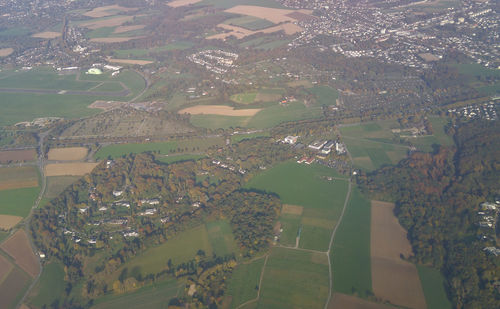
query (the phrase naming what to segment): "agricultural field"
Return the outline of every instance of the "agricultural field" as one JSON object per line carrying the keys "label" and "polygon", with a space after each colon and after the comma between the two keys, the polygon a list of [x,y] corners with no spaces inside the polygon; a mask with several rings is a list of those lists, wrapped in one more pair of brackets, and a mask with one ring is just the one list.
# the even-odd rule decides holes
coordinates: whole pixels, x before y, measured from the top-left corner
{"label": "agricultural field", "polygon": [[179,295],[184,285],[183,283],[173,279],[169,279],[159,283],[154,284],[141,288],[136,291],[122,295],[114,295],[104,296],[94,301],[95,305],[90,308],[94,309],[112,309],[135,308],[142,308],[146,309],[155,308],[164,308],[171,299]]}
{"label": "agricultural field", "polygon": [[212,221],[206,222],[206,227],[210,244],[214,253],[219,256],[224,256],[229,255],[238,251],[238,248],[234,238],[230,224],[227,220],[221,220],[217,221]]}
{"label": "agricultural field", "polygon": [[191,154],[181,154],[179,155],[157,155],[155,156],[155,160],[156,160],[163,163],[170,164],[178,162],[191,161],[195,161],[207,157],[203,155]]}
{"label": "agricultural field", "polygon": [[372,285],[370,261],[370,203],[361,193],[356,187],[354,187],[341,224],[338,228],[334,239],[331,256],[333,279],[333,290],[336,292],[365,298],[369,295],[372,295]]}
{"label": "agricultural field", "polygon": [[245,187],[276,193],[284,204],[279,220],[283,229],[281,243],[287,246],[296,246],[296,237],[300,234],[299,248],[327,251],[332,229],[338,219],[344,204],[347,190],[347,181],[339,177],[329,182],[324,178],[340,176],[334,170],[320,165],[303,165],[293,162],[285,162],[257,175],[248,182]]}
{"label": "agricultural field", "polygon": [[74,161],[83,160],[86,156],[89,150],[85,147],[69,147],[67,148],[51,148],[48,153],[48,160],[61,161]]}
{"label": "agricultural field", "polygon": [[27,273],[32,277],[36,277],[40,270],[39,262],[37,258],[34,254],[31,247],[28,237],[24,231],[25,230],[18,230],[16,233],[3,242],[0,248],[12,257],[17,265],[19,266]]}
{"label": "agricultural field", "polygon": [[443,275],[437,270],[433,268],[426,266],[421,265],[417,265],[417,268],[425,297],[428,309],[448,309],[452,308],[451,302],[448,300],[447,295],[445,289],[445,283]]}
{"label": "agricultural field", "polygon": [[257,294],[260,277],[264,266],[265,258],[263,257],[246,263],[242,263],[237,266],[233,272],[229,280],[227,293],[231,299],[231,308],[236,308],[240,305],[257,297]]}
{"label": "agricultural field", "polygon": [[12,48],[0,48],[0,57],[4,57],[8,56],[14,52],[14,49]]}
{"label": "agricultural field", "polygon": [[31,279],[28,274],[21,270],[20,268],[14,267],[6,277],[3,282],[0,282],[0,307],[8,309],[14,309],[24,293],[28,289]]}
{"label": "agricultural field", "polygon": [[329,86],[315,86],[306,90],[316,97],[316,105],[322,106],[325,105],[325,106],[336,105],[336,101],[338,97],[338,92],[336,89],[332,88]]}
{"label": "agricultural field", "polygon": [[370,123],[347,126],[341,128],[343,139],[353,159],[354,166],[369,171],[374,170],[384,165],[396,164],[402,159],[406,157],[408,150],[408,146],[402,145],[397,142],[393,141],[394,135],[390,130],[391,125],[396,127],[397,122],[390,120],[384,122]]}
{"label": "agricultural field", "polygon": [[112,274],[107,277],[111,284],[119,275],[124,268],[131,270],[135,268],[144,276],[150,273],[156,273],[165,269],[167,261],[171,258],[174,265],[187,261],[195,257],[198,250],[203,250],[207,256],[211,256],[213,252],[210,241],[209,235],[205,225],[201,225],[187,230],[170,239],[166,242],[158,246],[148,249],[124,264]]}
{"label": "agricultural field", "polygon": [[29,213],[39,193],[40,188],[36,187],[26,188],[6,190],[0,191],[0,214],[7,215],[26,217]]}
{"label": "agricultural field", "polygon": [[267,262],[264,273],[260,296],[258,303],[257,308],[322,308],[327,298],[329,286],[328,280],[328,260],[326,255],[301,251],[282,248],[274,247]]}
{"label": "agricultural field", "polygon": [[275,126],[281,123],[306,119],[317,118],[321,117],[322,113],[320,107],[307,107],[301,102],[292,102],[286,106],[279,105],[277,103],[269,107],[264,108],[253,116],[234,116],[212,115],[193,115],[190,117],[190,121],[194,126],[215,129],[219,128],[240,127],[263,129]]}
{"label": "agricultural field", "polygon": [[229,19],[225,21],[224,20],[224,24],[232,25],[244,28],[250,30],[255,31],[260,30],[274,26],[275,24],[268,21],[264,19],[256,18],[258,17],[247,16],[243,16],[241,17],[237,17]]}
{"label": "agricultural field", "polygon": [[45,198],[49,198],[49,199],[57,197],[59,194],[63,192],[65,188],[66,188],[75,182],[81,177],[77,176],[52,176],[46,178],[47,184],[46,190],[44,196]]}
{"label": "agricultural field", "polygon": [[191,48],[195,45],[188,41],[180,41],[178,42],[174,42],[166,45],[153,48],[149,49],[134,49],[114,50],[113,52],[114,56],[118,58],[133,59],[146,59],[143,57],[147,57],[151,54],[160,53],[168,51],[179,50],[183,50]]}
{"label": "agricultural field", "polygon": [[133,153],[154,152],[158,154],[165,155],[171,154],[173,152],[197,152],[204,151],[211,147],[220,146],[224,144],[224,140],[221,138],[215,137],[217,138],[195,139],[190,139],[166,142],[148,143],[144,143],[138,144],[134,143],[128,144],[119,144],[106,146],[98,150],[95,157],[98,161],[109,157],[114,158],[120,157],[129,154]]}
{"label": "agricultural field", "polygon": [[64,279],[65,273],[63,267],[63,265],[57,262],[50,262],[44,266],[42,273],[39,280],[33,290],[30,294],[29,304],[40,308],[44,306],[49,306],[55,301],[59,299],[64,293],[65,284]]}
{"label": "agricultural field", "polygon": [[376,201],[371,201],[371,242],[370,246],[371,252],[372,285],[374,294],[379,298],[395,305],[411,308],[426,308],[426,301],[418,273],[415,265],[402,259],[401,256],[408,258],[412,255],[412,249],[406,235],[406,231],[400,225],[397,218],[394,214],[394,204]]}
{"label": "agricultural field", "polygon": [[9,230],[19,223],[23,218],[19,216],[5,215],[1,215],[0,213],[0,230]]}
{"label": "agricultural field", "polygon": [[258,113],[261,109],[236,109],[233,107],[222,105],[198,105],[196,106],[190,107],[179,110],[178,114],[183,114],[185,113],[193,115],[205,115],[203,114],[211,115],[234,116],[253,116]]}
{"label": "agricultural field", "polygon": [[78,163],[53,163],[45,165],[45,176],[82,176],[91,172],[99,163],[76,162]]}
{"label": "agricultural field", "polygon": [[38,186],[38,174],[37,170],[35,166],[25,166],[21,167],[4,167],[0,168],[0,191],[24,188],[30,188]]}
{"label": "agricultural field", "polygon": [[271,8],[283,8],[283,6],[279,3],[275,1],[271,0],[204,0],[198,3],[201,5],[212,5],[216,7],[217,8],[230,8],[234,6],[243,4],[248,5],[252,5]]}
{"label": "agricultural field", "polygon": [[[72,118],[89,116],[98,112],[87,107],[97,100],[128,101],[141,92],[145,86],[145,81],[139,74],[132,71],[123,71],[118,76],[112,77],[108,74],[104,74],[97,79],[84,74],[78,74],[58,75],[55,70],[47,68],[40,68],[28,71],[6,70],[0,72],[0,85],[2,100],[2,112],[0,116],[0,126],[13,124],[23,121],[29,121],[39,117],[55,117]],[[123,84],[127,89],[116,92],[98,92],[91,88],[100,86],[103,82],[116,84],[118,88]]]}
{"label": "agricultural field", "polygon": [[373,303],[360,298],[344,294],[338,293],[334,293],[327,309],[389,309],[394,307],[377,303]]}

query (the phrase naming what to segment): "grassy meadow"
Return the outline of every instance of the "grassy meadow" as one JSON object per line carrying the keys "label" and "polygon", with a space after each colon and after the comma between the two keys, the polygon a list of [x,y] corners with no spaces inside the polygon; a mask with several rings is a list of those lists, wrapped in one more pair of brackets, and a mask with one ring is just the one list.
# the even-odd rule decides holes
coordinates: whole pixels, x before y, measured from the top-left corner
{"label": "grassy meadow", "polygon": [[63,265],[58,262],[51,262],[43,267],[43,270],[39,280],[36,285],[32,293],[33,297],[28,301],[33,305],[39,308],[45,306],[50,306],[64,294],[65,284],[64,279],[65,273],[63,267]]}
{"label": "grassy meadow", "polygon": [[0,191],[0,214],[17,216],[26,217],[29,213],[40,191],[39,187],[34,187],[30,188],[26,188],[7,190]]}
{"label": "grassy meadow", "polygon": [[437,270],[433,268],[421,265],[417,265],[417,268],[422,286],[424,293],[427,305],[429,309],[447,309],[452,308],[451,304],[447,297],[444,285],[444,279],[441,273]]}
{"label": "grassy meadow", "polygon": [[248,263],[243,263],[238,265],[234,270],[228,283],[227,294],[232,297],[231,308],[235,308],[240,305],[248,301],[256,298],[257,296],[258,287],[261,273],[263,269],[265,258],[261,258]]}

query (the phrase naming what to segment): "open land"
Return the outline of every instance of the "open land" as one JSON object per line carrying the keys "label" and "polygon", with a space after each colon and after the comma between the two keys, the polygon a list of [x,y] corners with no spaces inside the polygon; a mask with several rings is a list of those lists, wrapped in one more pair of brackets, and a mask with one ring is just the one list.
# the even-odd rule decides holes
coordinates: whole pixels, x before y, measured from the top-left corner
{"label": "open land", "polygon": [[133,25],[129,26],[120,26],[114,29],[113,33],[117,34],[119,33],[123,33],[131,31],[143,29],[146,26],[144,25]]}
{"label": "open land", "polygon": [[12,270],[13,266],[4,256],[0,254],[0,284],[2,283],[5,278],[10,272]]}
{"label": "open land", "polygon": [[133,20],[134,16],[116,16],[118,17],[107,18],[95,20],[93,20],[81,23],[80,26],[88,28],[93,30],[96,29],[106,27],[113,27],[120,26],[126,22]]}
{"label": "open land", "polygon": [[238,5],[224,11],[226,12],[234,14],[252,16],[260,18],[265,19],[273,23],[277,24],[285,22],[292,22],[296,21],[296,19],[287,15],[296,12],[300,12],[306,14],[310,13],[310,11],[304,10],[295,11],[293,10],[281,9],[262,7],[258,6],[246,5]]}
{"label": "open land", "polygon": [[41,276],[34,289],[30,294],[30,299],[29,303],[39,308],[44,306],[49,306],[64,293],[65,284],[64,277],[65,276],[64,269],[62,264],[58,262],[51,262],[46,265],[43,268]]}
{"label": "open land", "polygon": [[252,178],[244,187],[257,189],[278,194],[284,204],[282,213],[279,219],[283,229],[280,239],[280,244],[291,246],[296,246],[296,239],[301,229],[299,247],[307,249],[327,251],[331,233],[339,216],[343,206],[347,189],[347,182],[341,178],[333,181],[328,181],[322,177],[329,176],[339,176],[334,170],[320,165],[302,165],[295,162],[287,162],[278,165],[259,174]]}
{"label": "open land", "polygon": [[183,6],[187,6],[188,5],[197,3],[203,1],[201,0],[174,0],[176,1],[172,1],[166,4],[169,6],[175,8]]}
{"label": "open land", "polygon": [[35,160],[36,153],[36,149],[28,149],[24,150],[16,150],[0,151],[0,163],[14,162],[18,162],[31,161]]}
{"label": "open land", "polygon": [[115,63],[134,64],[141,65],[145,65],[149,64],[154,63],[153,61],[143,60],[125,59],[108,58],[108,62]]}
{"label": "open land", "polygon": [[34,187],[30,188],[25,188],[6,190],[0,191],[0,214],[18,216],[24,217],[28,215],[39,192],[39,187]]}
{"label": "open land", "polygon": [[451,309],[452,305],[448,299],[445,288],[445,281],[443,276],[439,270],[426,266],[421,265],[417,265],[417,268],[422,285],[425,296],[428,309]]}
{"label": "open land", "polygon": [[8,190],[21,188],[25,188],[36,187],[38,184],[38,176],[36,168],[32,166],[26,166],[24,167],[8,167],[0,168],[0,191],[4,190]]}
{"label": "open land", "polygon": [[85,147],[68,147],[66,148],[51,148],[48,153],[48,160],[63,161],[74,161],[81,160],[85,158],[89,150]]}
{"label": "open land", "polygon": [[0,214],[0,229],[7,230],[11,229],[13,227],[22,220],[22,217],[19,216],[3,215]]}
{"label": "open land", "polygon": [[339,293],[335,293],[327,309],[389,309],[394,307],[381,304],[369,302],[360,298],[344,294]]}
{"label": "open land", "polygon": [[78,176],[50,176],[52,177],[47,177],[47,185],[44,197],[50,198],[54,198],[58,196],[66,188],[70,185],[77,181],[80,177]]}
{"label": "open land", "polygon": [[63,163],[47,164],[45,167],[45,172],[46,176],[82,176],[92,171],[98,163],[87,163],[82,162],[78,163]]}
{"label": "open land", "polygon": [[34,278],[38,274],[40,270],[38,261],[32,250],[28,237],[24,231],[25,230],[18,230],[17,232],[4,242],[2,244],[0,248],[10,255],[21,268]]}
{"label": "open land", "polygon": [[372,294],[372,285],[370,261],[370,203],[361,193],[357,187],[353,187],[349,203],[344,214],[343,219],[336,232],[331,254],[333,255],[331,259],[333,278],[333,291],[346,294],[353,294],[362,297],[366,297]]}
{"label": "open land", "polygon": [[327,256],[323,255],[322,260],[317,258],[314,253],[275,247],[271,249],[271,253],[264,270],[264,274],[261,289],[261,293],[258,303],[258,308],[322,308],[328,293],[328,269]]}
{"label": "open land", "polygon": [[32,35],[32,37],[46,39],[51,39],[56,38],[60,36],[61,36],[61,34],[60,32],[56,32],[46,31],[47,32],[43,32],[37,33]]}
{"label": "open land", "polygon": [[119,5],[110,5],[108,6],[104,6],[95,8],[83,14],[85,16],[96,18],[104,17],[113,15],[118,11],[124,12],[138,10],[135,8],[131,8],[123,7]]}
{"label": "open land", "polygon": [[230,116],[253,116],[258,113],[262,109],[234,109],[234,107],[227,106],[221,105],[197,105],[199,106],[190,107],[183,109],[178,112],[180,114],[186,113],[194,115],[201,114],[217,115]]}
{"label": "open land", "polygon": [[30,282],[31,281],[28,275],[18,268],[14,268],[0,285],[0,308],[16,308],[17,303],[20,299],[22,297],[22,293],[27,289]]}
{"label": "open land", "polygon": [[0,57],[4,57],[8,56],[14,52],[14,49],[12,48],[1,48],[0,51]]}
{"label": "open land", "polygon": [[131,37],[112,37],[98,38],[94,38],[90,39],[91,42],[104,43],[118,43],[125,42],[136,39],[144,38],[144,36],[135,36]]}
{"label": "open land", "polygon": [[279,25],[254,31],[250,30],[240,27],[234,25],[222,24],[216,26],[225,30],[230,30],[228,32],[217,34],[207,37],[207,39],[220,39],[224,40],[232,35],[238,39],[242,39],[249,36],[259,33],[272,33],[282,31],[288,35],[292,35],[300,32],[304,30],[300,27],[292,23],[286,23]]}
{"label": "open land", "polygon": [[254,288],[259,285],[260,276],[263,269],[265,258],[260,258],[248,263],[243,263],[238,265],[233,272],[229,281],[228,286],[227,294],[231,296],[231,308],[235,308],[240,305],[257,297],[257,290]]}
{"label": "open land", "polygon": [[376,201],[372,201],[371,214],[371,257],[372,279],[373,291],[376,296],[393,304],[413,308],[427,308],[424,295],[418,273],[415,265],[401,259],[401,255],[408,257],[412,254],[411,246],[406,236],[406,231],[400,226],[398,221],[394,214],[394,204]]}

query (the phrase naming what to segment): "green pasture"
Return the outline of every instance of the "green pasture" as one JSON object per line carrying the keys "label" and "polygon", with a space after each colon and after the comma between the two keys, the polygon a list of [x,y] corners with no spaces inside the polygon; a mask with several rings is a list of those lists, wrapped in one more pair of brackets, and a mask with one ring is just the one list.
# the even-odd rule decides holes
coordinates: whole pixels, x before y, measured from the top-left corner
{"label": "green pasture", "polygon": [[159,283],[157,283],[143,287],[133,292],[121,295],[113,294],[101,297],[95,301],[95,305],[90,308],[95,309],[112,309],[135,308],[142,308],[146,309],[155,308],[166,308],[170,300],[178,295],[181,290],[182,290],[183,284],[174,279],[170,279]]}
{"label": "green pasture", "polygon": [[45,68],[38,68],[27,71],[17,70],[13,72],[11,71],[5,71],[0,73],[0,88],[31,89],[45,89],[68,90],[80,90],[85,91],[99,84],[98,83],[87,81],[76,81],[76,74],[60,75],[53,69]]}
{"label": "green pasture", "polygon": [[257,297],[258,287],[261,273],[263,269],[265,258],[260,258],[251,262],[239,264],[234,270],[228,283],[227,294],[232,297],[231,308],[235,308],[244,303]]}
{"label": "green pasture", "polygon": [[250,104],[255,102],[257,96],[257,92],[244,92],[246,93],[241,93],[232,95],[230,98],[233,101],[240,104]]}
{"label": "green pasture", "polygon": [[195,45],[191,42],[187,41],[178,41],[180,42],[175,42],[162,46],[155,47],[148,49],[132,49],[114,50],[113,52],[115,57],[120,58],[136,58],[146,57],[154,54],[176,50],[183,50],[191,48]]}
{"label": "green pasture", "polygon": [[336,100],[338,97],[338,92],[336,89],[329,87],[331,86],[326,86],[322,85],[324,86],[315,86],[311,88],[307,89],[307,91],[314,95],[316,98],[316,104],[321,106],[325,105],[328,106],[332,105],[336,105]]}
{"label": "green pasture", "polygon": [[37,307],[50,306],[55,301],[59,299],[64,295],[65,283],[64,279],[65,275],[63,265],[58,262],[51,262],[44,266],[41,276],[34,289],[33,297],[28,301],[33,305]]}
{"label": "green pasture", "polygon": [[364,298],[372,294],[371,277],[370,233],[371,208],[370,201],[367,200],[356,187],[354,187],[345,213],[342,221],[336,233],[333,244],[331,256],[333,279],[333,291],[347,294],[353,294]]}
{"label": "green pasture", "polygon": [[46,177],[47,185],[46,190],[44,196],[46,198],[54,198],[56,197],[61,193],[69,186],[75,182],[81,177],[77,176],[48,176],[50,177]]}
{"label": "green pasture", "polygon": [[224,256],[236,253],[238,249],[233,235],[231,227],[228,221],[223,220],[216,221],[206,222],[206,227],[208,234],[209,241],[213,251],[217,256]]}
{"label": "green pasture", "polygon": [[257,308],[322,308],[326,301],[328,294],[329,287],[328,262],[326,255],[276,247],[272,249],[272,251],[265,268],[260,297]]}
{"label": "green pasture", "polygon": [[453,307],[447,297],[444,285],[444,279],[441,273],[436,269],[426,266],[420,265],[416,265],[424,293],[427,305],[429,309],[448,309]]}
{"label": "green pasture", "polygon": [[251,16],[241,16],[243,17],[238,17],[227,19],[229,20],[224,21],[224,24],[232,25],[244,28],[253,31],[260,30],[274,26],[275,24],[267,20]]}
{"label": "green pasture", "polygon": [[0,214],[17,216],[26,217],[29,213],[34,204],[35,201],[38,196],[40,188],[38,187],[34,187],[32,188],[26,188],[7,190],[0,191]]}
{"label": "green pasture", "polygon": [[191,154],[182,154],[180,155],[157,155],[156,154],[155,159],[160,162],[170,164],[178,162],[191,161],[195,161],[207,157],[203,155]]}
{"label": "green pasture", "polygon": [[268,137],[270,136],[269,132],[254,132],[256,133],[244,134],[236,134],[231,136],[231,140],[233,143],[237,143],[241,141],[251,139],[263,137]]}

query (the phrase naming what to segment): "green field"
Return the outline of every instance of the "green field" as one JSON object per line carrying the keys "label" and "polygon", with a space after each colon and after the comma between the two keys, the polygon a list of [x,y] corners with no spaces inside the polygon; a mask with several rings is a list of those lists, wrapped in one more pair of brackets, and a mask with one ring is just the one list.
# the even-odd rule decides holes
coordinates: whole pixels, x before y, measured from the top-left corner
{"label": "green field", "polygon": [[325,304],[328,293],[329,286],[328,277],[328,264],[327,255],[280,248],[275,247],[272,251],[265,268],[258,308],[322,308]]}
{"label": "green field", "polygon": [[155,156],[155,159],[160,162],[170,164],[178,162],[189,161],[195,161],[207,157],[203,155],[191,154],[182,154],[180,155],[170,155],[166,156],[160,155]]}
{"label": "green field", "polygon": [[198,3],[196,4],[203,5],[212,5],[216,7],[217,8],[226,8],[224,9],[230,8],[237,5],[251,5],[267,7],[274,8],[284,8],[280,3],[270,0],[202,0],[204,1]]}
{"label": "green field", "polygon": [[263,29],[271,27],[275,25],[275,24],[267,20],[258,18],[251,16],[241,16],[243,17],[238,17],[227,19],[229,20],[224,21],[224,24],[232,25],[244,28],[250,30],[254,31]]}
{"label": "green field", "polygon": [[287,246],[295,246],[299,229],[302,229],[299,247],[307,249],[326,251],[330,240],[331,232],[340,214],[343,207],[347,190],[347,182],[342,179],[336,179],[330,182],[323,177],[342,177],[332,169],[319,165],[302,165],[295,162],[287,162],[278,165],[255,176],[244,186],[248,188],[257,189],[278,194],[284,204],[298,205],[303,207],[302,215],[290,214],[282,214],[279,219],[282,225],[283,232],[280,237],[280,243]]}
{"label": "green field", "polygon": [[80,177],[76,176],[50,176],[46,178],[47,184],[46,190],[44,196],[44,197],[49,199],[57,197],[60,193],[70,185],[77,181]]}
{"label": "green field", "polygon": [[195,45],[191,42],[185,41],[178,41],[180,42],[175,42],[162,46],[152,48],[148,49],[134,49],[114,50],[113,52],[115,57],[120,58],[130,58],[139,59],[139,58],[143,59],[148,56],[159,53],[176,50],[183,50],[191,48]]}
{"label": "green field", "polygon": [[233,272],[229,281],[227,290],[227,294],[232,297],[231,308],[235,308],[244,303],[257,297],[258,288],[260,277],[264,264],[265,258],[261,258],[248,263],[238,265]]}
{"label": "green field", "polygon": [[0,245],[3,241],[4,240],[11,234],[8,232],[0,231]]}
{"label": "green field", "polygon": [[45,305],[48,307],[55,301],[61,298],[64,294],[65,283],[64,279],[65,273],[63,267],[63,265],[57,262],[52,262],[44,266],[42,273],[38,282],[36,285],[34,294],[35,296],[29,302],[37,307],[41,307]]}
{"label": "green field", "polygon": [[472,63],[468,64],[460,64],[454,65],[458,70],[460,74],[479,77],[493,77],[500,78],[500,70],[487,68],[480,64],[475,63]]}
{"label": "green field", "polygon": [[25,188],[8,190],[0,191],[0,214],[9,215],[19,216],[24,217],[28,215],[38,195],[39,191],[39,187],[35,187],[31,188]]}
{"label": "green field", "polygon": [[391,127],[399,127],[396,122],[391,120],[374,123],[375,122],[342,127],[341,132],[343,136],[343,140],[346,144],[349,151],[353,159],[354,166],[369,171],[376,169],[384,165],[396,164],[402,159],[406,157],[408,151],[408,147],[393,140],[395,136],[391,131]]}
{"label": "green field", "polygon": [[170,279],[157,284],[150,285],[142,288],[134,292],[122,295],[113,295],[105,296],[96,300],[95,305],[90,308],[97,309],[112,309],[135,308],[142,308],[146,309],[157,308],[167,308],[168,303],[170,300],[178,295],[182,288],[183,284],[174,279]]}
{"label": "green field", "polygon": [[338,97],[338,91],[328,86],[314,86],[314,87],[307,89],[307,91],[313,94],[316,98],[316,104],[321,106],[325,105],[327,106],[332,105],[336,105],[336,100]]}
{"label": "green field", "polygon": [[145,81],[140,75],[132,71],[124,71],[112,79],[108,73],[94,78],[81,73],[81,80],[77,82],[75,74],[59,76],[54,70],[41,69],[24,72],[4,71],[0,72],[0,88],[60,90],[70,90],[86,91],[93,87],[98,86],[103,80],[120,86],[119,82],[123,82],[130,91],[129,95],[124,97],[120,96],[81,95],[73,94],[45,94],[0,92],[0,106],[2,110],[0,114],[0,126],[13,124],[23,121],[29,121],[39,117],[54,117],[73,118],[89,116],[99,112],[99,110],[87,108],[96,100],[109,100],[122,101],[131,99],[142,91],[145,86]]}
{"label": "green field", "polygon": [[203,250],[207,256],[211,256],[213,252],[207,230],[205,224],[182,232],[164,243],[158,246],[148,249],[124,264],[112,275],[107,277],[111,282],[117,279],[121,271],[125,268],[129,270],[138,269],[143,276],[151,273],[156,273],[166,269],[167,261],[171,258],[174,265],[191,260],[195,257],[198,250]]}
{"label": "green field", "polygon": [[[164,142],[142,143],[119,144],[111,145],[103,147],[96,152],[95,157],[98,160],[104,159],[108,157],[117,158],[132,153],[155,152],[162,155],[167,155],[172,153],[170,152],[197,152],[204,151],[211,147],[222,146],[224,142],[223,138],[215,137],[213,138],[209,138],[199,139],[201,138]],[[165,163],[170,163],[168,158]]]}
{"label": "green field", "polygon": [[270,136],[269,132],[255,132],[257,133],[243,134],[239,134],[233,135],[231,136],[231,140],[233,143],[237,143],[241,141],[250,139],[264,137],[268,137]]}
{"label": "green field", "polygon": [[284,45],[289,43],[290,41],[291,40],[276,40],[262,44],[258,45],[253,48],[257,49],[266,50],[270,50],[275,48],[280,47]]}
{"label": "green field", "polygon": [[335,236],[332,249],[331,256],[333,279],[333,287],[334,291],[346,294],[355,294],[364,298],[372,294],[371,277],[370,234],[370,229],[371,211],[370,202],[361,194],[357,188],[353,188],[351,197],[341,224],[338,229]]}
{"label": "green field", "polygon": [[453,308],[449,300],[448,300],[444,286],[444,279],[441,273],[436,269],[421,265],[416,265],[422,285],[427,305],[429,309],[446,309]]}
{"label": "green field", "polygon": [[207,222],[206,227],[210,244],[214,253],[219,256],[224,256],[236,253],[238,249],[233,235],[231,227],[228,221],[224,220],[218,220],[220,221]]}
{"label": "green field", "polygon": [[233,101],[240,104],[250,104],[255,102],[257,96],[257,92],[244,92],[246,93],[241,93],[233,95],[229,98]]}

